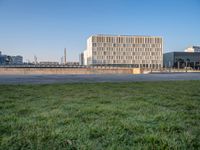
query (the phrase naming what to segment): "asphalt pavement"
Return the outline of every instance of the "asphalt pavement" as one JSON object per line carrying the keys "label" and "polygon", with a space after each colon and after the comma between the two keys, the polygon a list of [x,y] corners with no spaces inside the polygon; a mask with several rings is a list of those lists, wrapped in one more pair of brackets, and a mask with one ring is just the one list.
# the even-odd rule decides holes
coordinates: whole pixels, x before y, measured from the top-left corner
{"label": "asphalt pavement", "polygon": [[158,73],[154,74],[140,74],[136,75],[126,74],[95,74],[85,75],[87,74],[81,75],[0,75],[0,84],[41,84],[62,83],[86,83],[107,82],[130,82],[151,81],[166,81],[187,80],[200,80],[200,73]]}

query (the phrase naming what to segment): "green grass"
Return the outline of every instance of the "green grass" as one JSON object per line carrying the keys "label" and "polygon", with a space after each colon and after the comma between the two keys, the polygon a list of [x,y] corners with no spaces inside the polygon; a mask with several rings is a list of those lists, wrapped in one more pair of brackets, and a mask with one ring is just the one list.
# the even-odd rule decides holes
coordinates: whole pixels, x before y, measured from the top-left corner
{"label": "green grass", "polygon": [[200,81],[173,81],[169,82],[146,82],[124,83],[112,83],[62,84],[40,85],[0,85],[0,141],[2,150],[9,149],[200,149]]}

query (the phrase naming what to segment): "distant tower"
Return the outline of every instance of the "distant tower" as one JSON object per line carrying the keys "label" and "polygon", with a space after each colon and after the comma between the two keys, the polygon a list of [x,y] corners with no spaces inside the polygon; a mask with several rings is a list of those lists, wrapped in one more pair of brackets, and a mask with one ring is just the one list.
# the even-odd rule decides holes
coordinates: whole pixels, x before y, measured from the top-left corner
{"label": "distant tower", "polygon": [[68,63],[67,62],[66,55],[66,47],[64,50],[64,64]]}
{"label": "distant tower", "polygon": [[34,63],[37,64],[38,62],[37,63],[37,58],[38,57],[34,56]]}
{"label": "distant tower", "polygon": [[63,64],[63,55],[61,58],[61,64]]}

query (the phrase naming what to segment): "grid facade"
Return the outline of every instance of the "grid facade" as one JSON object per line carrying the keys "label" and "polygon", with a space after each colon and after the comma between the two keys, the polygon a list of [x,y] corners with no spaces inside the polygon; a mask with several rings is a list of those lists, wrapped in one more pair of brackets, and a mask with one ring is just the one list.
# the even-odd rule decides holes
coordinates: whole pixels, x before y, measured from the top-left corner
{"label": "grid facade", "polygon": [[200,67],[200,53],[198,52],[168,52],[170,53],[165,53],[164,56],[164,67],[177,68],[192,67],[194,69],[199,69]]}
{"label": "grid facade", "polygon": [[144,68],[159,68],[163,67],[163,40],[161,37],[145,36],[125,36],[119,35],[121,36],[103,35],[95,35],[88,38],[87,43],[87,48],[85,52],[84,53],[84,59],[85,65],[101,65],[122,66],[141,67]]}

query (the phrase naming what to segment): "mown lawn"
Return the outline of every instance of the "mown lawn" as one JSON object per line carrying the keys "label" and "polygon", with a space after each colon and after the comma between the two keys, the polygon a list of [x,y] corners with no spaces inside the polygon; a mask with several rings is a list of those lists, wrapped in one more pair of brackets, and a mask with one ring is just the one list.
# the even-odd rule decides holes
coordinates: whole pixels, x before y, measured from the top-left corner
{"label": "mown lawn", "polygon": [[0,141],[2,150],[11,149],[115,149],[200,149],[200,81],[172,81],[170,82],[146,82],[124,83],[114,83],[62,84],[40,85],[0,85]]}

